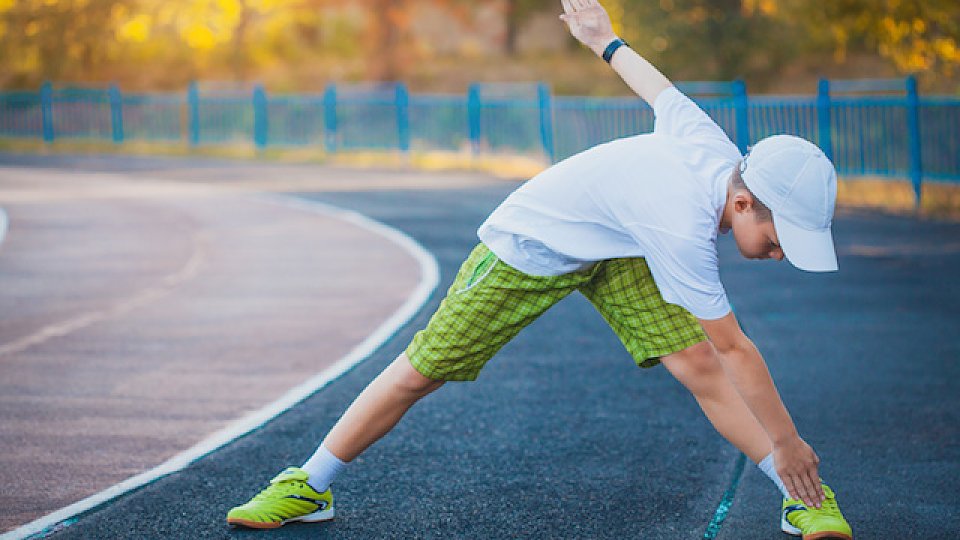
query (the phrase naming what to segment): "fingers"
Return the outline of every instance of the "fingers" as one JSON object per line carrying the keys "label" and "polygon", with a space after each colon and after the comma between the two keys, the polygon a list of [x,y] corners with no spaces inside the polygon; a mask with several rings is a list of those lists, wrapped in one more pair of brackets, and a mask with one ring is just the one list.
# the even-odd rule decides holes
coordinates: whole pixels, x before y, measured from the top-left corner
{"label": "fingers", "polygon": [[793,475],[787,475],[781,473],[780,475],[783,482],[788,491],[790,498],[795,499],[802,499]]}
{"label": "fingers", "polygon": [[780,476],[791,498],[801,500],[810,507],[819,508],[825,498],[818,472],[819,459],[815,452],[804,442],[799,438],[793,442],[776,449],[774,460],[777,466],[777,472]]}
{"label": "fingers", "polygon": [[590,8],[599,6],[599,3],[595,0],[561,0],[565,11],[567,14],[574,13],[578,11],[582,11]]}
{"label": "fingers", "polygon": [[820,482],[815,466],[812,470],[803,471],[797,474],[787,474],[782,478],[792,498],[801,500],[806,504],[815,508],[820,508],[821,504],[825,497]]}
{"label": "fingers", "polygon": [[819,458],[811,450],[812,458],[810,463],[806,467],[800,474],[801,479],[806,489],[808,498],[804,501],[814,506],[819,509],[825,497],[820,480],[818,472],[818,468]]}
{"label": "fingers", "polygon": [[821,504],[825,498],[815,464],[814,466],[805,471],[806,474],[803,479],[805,484],[807,487],[808,495],[810,498],[807,502],[814,505],[816,508],[820,508]]}
{"label": "fingers", "polygon": [[796,484],[797,482],[802,500],[809,506],[819,508],[819,500],[814,495],[814,486],[809,481],[809,479],[805,472],[798,475]]}

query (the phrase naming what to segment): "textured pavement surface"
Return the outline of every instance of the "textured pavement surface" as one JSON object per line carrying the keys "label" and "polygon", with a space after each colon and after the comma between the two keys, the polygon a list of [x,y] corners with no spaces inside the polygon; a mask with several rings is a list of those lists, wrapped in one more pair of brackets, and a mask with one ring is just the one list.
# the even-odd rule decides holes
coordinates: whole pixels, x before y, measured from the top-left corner
{"label": "textured pavement surface", "polygon": [[[396,430],[351,465],[335,484],[338,516],[333,523],[289,526],[270,532],[230,529],[223,521],[225,511],[256,493],[282,467],[302,463],[357,392],[405,346],[414,332],[423,326],[475,240],[474,231],[487,213],[508,193],[510,185],[487,188],[304,195],[363,212],[409,233],[437,256],[441,266],[441,289],[418,317],[367,361],[316,395],[261,429],[185,469],[92,512],[54,536],[58,538],[632,538],[656,539],[701,538],[731,478],[738,453],[714,433],[687,392],[662,369],[637,370],[608,327],[581,296],[573,295],[556,306],[509,344],[488,366],[477,383],[451,383],[416,406]],[[960,472],[960,340],[960,287],[955,278],[960,256],[960,225],[845,211],[835,225],[841,272],[829,275],[804,274],[783,263],[742,261],[729,238],[721,240],[721,272],[741,321],[765,355],[782,394],[803,435],[820,453],[823,477],[838,491],[841,503],[859,538],[957,538],[959,514],[949,498]],[[779,539],[779,498],[773,487],[748,464],[720,539]]]}
{"label": "textured pavement surface", "polygon": [[244,193],[212,192],[113,174],[0,166],[0,203],[10,215],[11,231],[0,248],[0,481],[0,531],[7,530],[68,505],[158,465],[247,414],[267,405],[346,355],[391,316],[404,303],[421,278],[418,261],[391,239],[331,215],[285,206],[279,201]]}

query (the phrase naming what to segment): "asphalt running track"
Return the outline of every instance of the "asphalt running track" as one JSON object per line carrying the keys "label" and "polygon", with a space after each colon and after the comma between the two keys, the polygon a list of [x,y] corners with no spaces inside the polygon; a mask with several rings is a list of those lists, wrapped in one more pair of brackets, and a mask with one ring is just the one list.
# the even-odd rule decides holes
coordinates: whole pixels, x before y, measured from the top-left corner
{"label": "asphalt running track", "polygon": [[0,458],[0,522],[0,532],[77,503],[12,535],[23,536],[95,505],[88,497],[109,488],[117,495],[159,477],[157,466],[169,473],[173,465],[204,454],[268,420],[366,356],[420,309],[439,279],[434,258],[403,236],[358,215],[294,198],[108,174],[45,169],[0,167],[0,199],[14,226],[0,253]]}
{"label": "asphalt running track", "polygon": [[[250,497],[283,466],[301,463],[360,389],[407,344],[414,331],[423,326],[474,241],[474,229],[509,190],[509,186],[454,190],[342,193],[304,196],[358,211],[412,235],[439,259],[442,286],[421,313],[370,359],[322,391],[261,429],[186,468],[94,511],[52,536],[58,538],[571,538],[701,539],[732,479],[740,455],[713,432],[689,395],[662,369],[639,371],[599,316],[579,294],[564,300],[509,344],[474,383],[451,383],[419,404],[390,435],[350,466],[335,485],[338,518],[329,524],[291,525],[270,533],[227,528],[223,520],[226,509]],[[723,276],[739,316],[764,354],[798,426],[823,459],[822,475],[834,486],[859,538],[947,539],[960,536],[959,516],[951,497],[960,474],[960,367],[960,344],[959,225],[863,213],[841,213],[835,228],[842,272],[831,275],[805,275],[784,264],[740,261],[729,238],[721,242]],[[716,539],[779,539],[777,493],[749,464],[740,478],[727,518]]]}

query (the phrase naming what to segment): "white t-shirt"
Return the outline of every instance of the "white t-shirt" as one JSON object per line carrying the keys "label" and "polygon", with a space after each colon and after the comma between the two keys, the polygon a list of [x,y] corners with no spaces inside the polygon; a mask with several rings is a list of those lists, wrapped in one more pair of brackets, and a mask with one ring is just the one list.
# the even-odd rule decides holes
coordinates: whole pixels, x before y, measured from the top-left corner
{"label": "white t-shirt", "polygon": [[606,258],[644,257],[665,301],[680,305],[700,319],[719,319],[731,311],[719,274],[716,241],[730,174],[741,157],[738,149],[714,121],[687,97],[672,86],[659,94],[654,103],[655,124],[653,133],[624,138],[594,147],[552,166],[518,188],[482,224],[477,235],[502,261],[527,274],[544,276],[565,274]]}

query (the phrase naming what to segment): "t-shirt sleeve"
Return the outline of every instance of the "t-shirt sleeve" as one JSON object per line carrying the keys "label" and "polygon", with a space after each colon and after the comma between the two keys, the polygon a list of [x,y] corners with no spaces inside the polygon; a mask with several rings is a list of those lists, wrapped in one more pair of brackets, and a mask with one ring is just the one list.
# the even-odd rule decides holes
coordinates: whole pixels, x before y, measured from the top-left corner
{"label": "t-shirt sleeve", "polygon": [[671,86],[661,92],[655,100],[653,106],[655,118],[654,133],[681,138],[702,138],[719,140],[727,144],[733,144],[720,126],[694,102],[675,87]]}
{"label": "t-shirt sleeve", "polygon": [[630,226],[631,232],[647,253],[646,260],[656,283],[665,301],[685,308],[699,319],[714,320],[725,316],[732,310],[719,276],[718,258],[715,246],[710,242],[678,237],[672,234],[647,228],[641,225]]}

